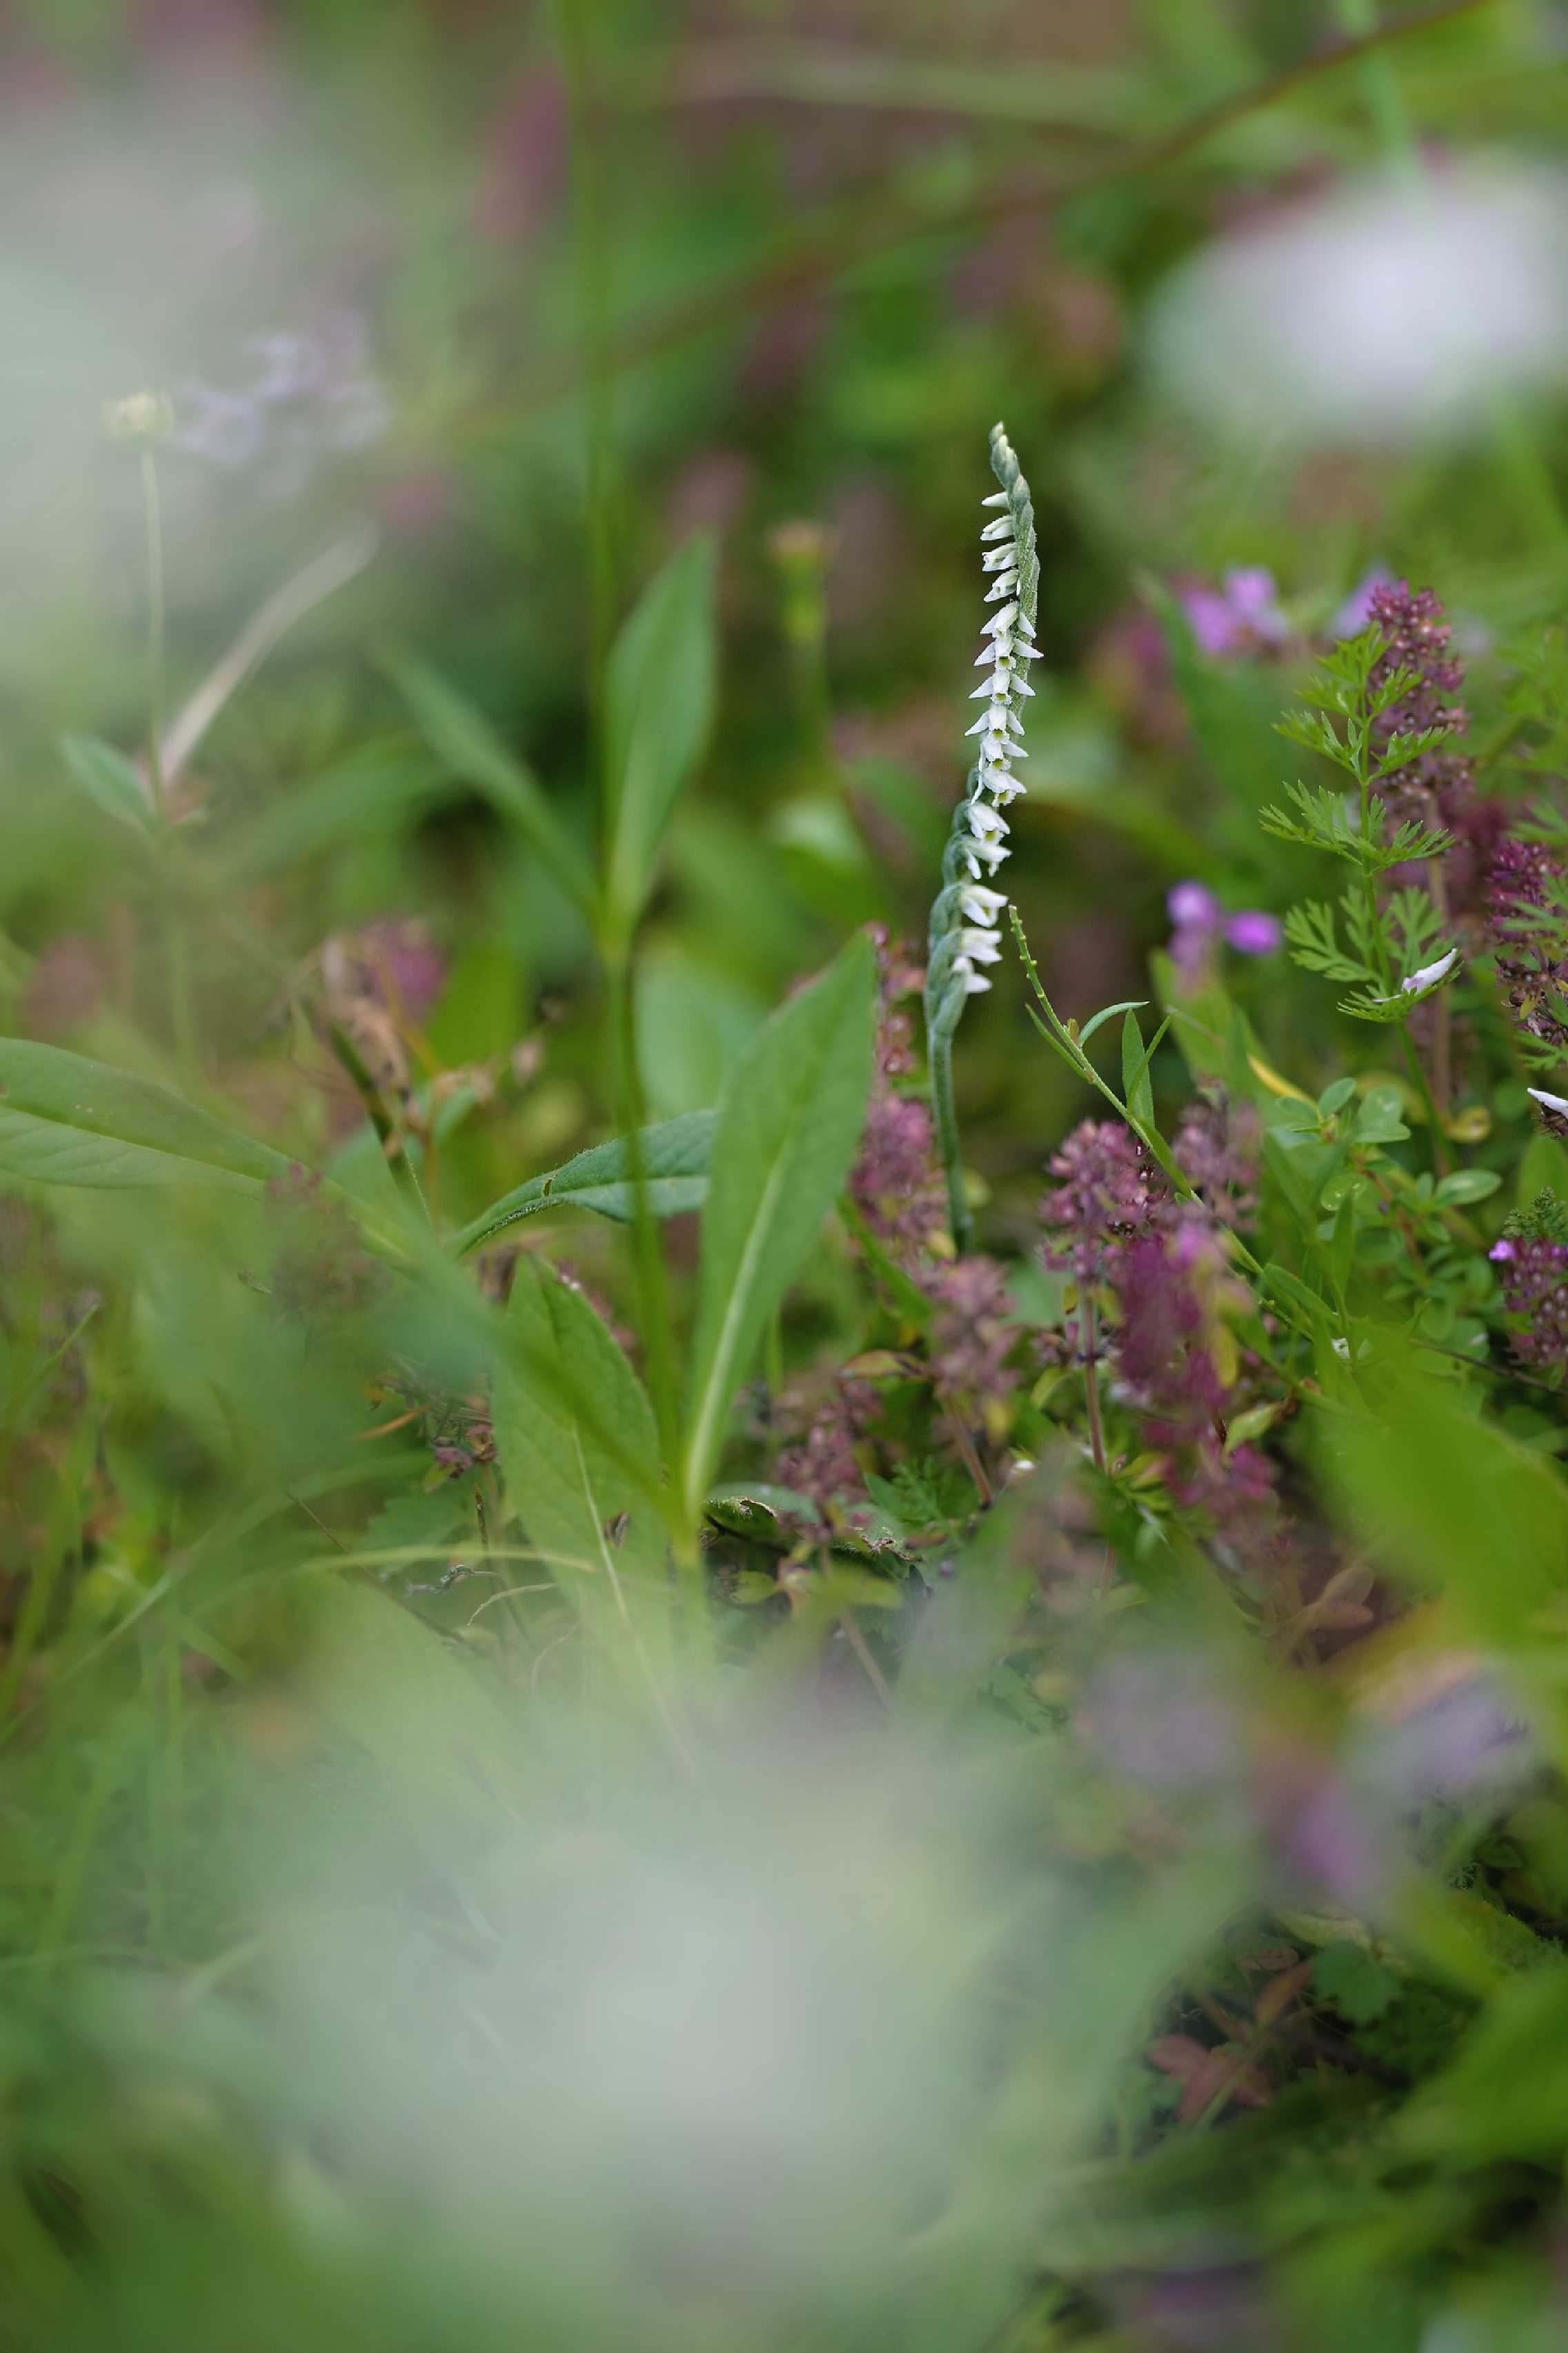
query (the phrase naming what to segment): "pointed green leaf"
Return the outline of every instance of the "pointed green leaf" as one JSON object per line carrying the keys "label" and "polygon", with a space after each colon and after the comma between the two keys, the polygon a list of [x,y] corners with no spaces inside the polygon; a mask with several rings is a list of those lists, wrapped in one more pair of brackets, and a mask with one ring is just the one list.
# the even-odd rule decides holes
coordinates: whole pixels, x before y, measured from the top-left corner
{"label": "pointed green leaf", "polygon": [[702,534],[688,542],[657,575],[622,630],[611,656],[607,679],[607,747],[611,841],[606,894],[613,921],[628,935],[651,891],[660,845],[677,799],[697,766],[712,723],[715,670],[715,555],[711,540]]}
{"label": "pointed green leaf", "polygon": [[[629,1142],[623,1136],[585,1149],[558,1169],[532,1178],[491,1206],[458,1235],[451,1247],[461,1256],[514,1222],[553,1208],[580,1208],[621,1223],[631,1223],[637,1211]],[[640,1131],[642,1174],[649,1206],[656,1216],[669,1217],[698,1208],[705,1198],[716,1113],[707,1110],[684,1113]]]}
{"label": "pointed green leaf", "polygon": [[1119,1013],[1125,1014],[1142,1009],[1147,1005],[1148,1000],[1123,1000],[1103,1008],[1087,1021],[1078,1034],[1078,1043],[1085,1048],[1100,1028]]}
{"label": "pointed green leaf", "polygon": [[1129,1113],[1146,1128],[1153,1124],[1153,1097],[1149,1065],[1155,1046],[1145,1050],[1136,1014],[1129,1010],[1124,1018],[1121,1038],[1123,1098]]}
{"label": "pointed green leaf", "polygon": [[582,853],[564,831],[535,776],[468,699],[433,669],[409,656],[389,657],[384,667],[409,705],[425,740],[452,774],[484,795],[498,813],[517,828],[562,887],[579,906],[587,906],[592,895],[591,876]]}
{"label": "pointed green leaf", "polygon": [[876,965],[870,941],[858,935],[826,972],[773,1016],[732,1071],[720,1103],[703,1229],[698,1315],[690,1382],[685,1494],[688,1510],[695,1518],[717,1462],[731,1400],[745,1375],[767,1320],[784,1296],[849,1169],[863,1125],[870,1077]]}
{"label": "pointed green leaf", "polygon": [[282,1154],[244,1136],[161,1085],[67,1050],[16,1039],[0,1039],[0,1173],[37,1182],[105,1187],[200,1183],[255,1187],[289,1173],[293,1164]]}
{"label": "pointed green leaf", "polygon": [[646,1393],[619,1345],[584,1296],[536,1260],[525,1256],[518,1265],[507,1314],[494,1408],[495,1438],[510,1498],[533,1546],[555,1567],[613,1578],[622,1568],[646,1577],[663,1568],[665,1529],[651,1498],[662,1478],[655,1419]]}
{"label": "pointed green leaf", "polygon": [[153,814],[147,787],[133,765],[118,751],[97,738],[68,734],[60,739],[60,747],[74,780],[100,809],[145,842],[150,839]]}

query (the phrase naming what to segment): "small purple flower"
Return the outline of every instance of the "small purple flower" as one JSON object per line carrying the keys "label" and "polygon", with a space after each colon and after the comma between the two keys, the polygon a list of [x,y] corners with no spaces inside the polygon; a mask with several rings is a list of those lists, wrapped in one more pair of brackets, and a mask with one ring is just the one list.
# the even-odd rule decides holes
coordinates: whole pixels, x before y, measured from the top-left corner
{"label": "small purple flower", "polygon": [[1203,652],[1215,659],[1279,649],[1289,638],[1289,625],[1278,602],[1277,586],[1272,574],[1262,566],[1227,570],[1219,587],[1199,581],[1177,590],[1194,634]]}
{"label": "small purple flower", "polygon": [[1223,923],[1223,911],[1218,901],[1207,888],[1197,881],[1189,880],[1175,884],[1167,894],[1167,912],[1175,927],[1217,931]]}
{"label": "small purple flower", "polygon": [[1377,565],[1367,571],[1328,624],[1328,635],[1332,639],[1341,640],[1356,636],[1367,628],[1373,617],[1373,601],[1375,593],[1394,587],[1394,576],[1383,566]]}
{"label": "small purple flower", "polygon": [[1222,940],[1239,953],[1259,957],[1276,953],[1282,941],[1282,929],[1277,918],[1262,911],[1242,911],[1227,917],[1215,894],[1196,881],[1189,880],[1175,884],[1167,894],[1167,910],[1173,926],[1167,951],[1181,976],[1192,986],[1201,981],[1210,967],[1215,947]]}
{"label": "small purple flower", "polygon": [[1227,919],[1225,925],[1225,936],[1229,945],[1239,953],[1253,956],[1265,956],[1277,953],[1282,944],[1283,933],[1279,920],[1268,913],[1255,910],[1241,912]]}

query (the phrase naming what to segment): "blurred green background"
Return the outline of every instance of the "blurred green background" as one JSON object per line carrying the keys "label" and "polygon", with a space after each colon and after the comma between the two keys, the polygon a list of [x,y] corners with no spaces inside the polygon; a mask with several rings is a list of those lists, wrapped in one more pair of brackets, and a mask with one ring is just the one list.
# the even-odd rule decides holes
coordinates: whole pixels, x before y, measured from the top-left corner
{"label": "blurred green background", "polygon": [[[919,953],[966,748],[988,427],[1003,416],[1032,483],[1042,552],[1039,668],[1007,881],[1064,1015],[1143,995],[1175,883],[1279,915],[1300,877],[1256,819],[1296,763],[1269,728],[1370,573],[1436,586],[1469,660],[1476,743],[1504,731],[1512,664],[1551,669],[1568,580],[1568,265],[1563,251],[1568,11],[1556,0],[1458,0],[1399,15],[1369,0],[821,0],[493,6],[485,0],[8,0],[0,33],[0,1028],[203,1091],[290,1155],[386,1172],[310,1009],[336,1011],[439,1141],[425,1172],[451,1227],[616,1124],[612,1005],[584,923],[505,809],[531,776],[572,843],[594,849],[606,649],[639,592],[682,543],[709,535],[719,577],[717,724],[673,825],[634,971],[642,1093],[655,1118],[705,1106],[767,1012],[868,921]],[[720,1705],[702,1810],[664,1757],[657,1789],[592,1661],[579,1710],[545,1640],[492,1681],[472,1598],[415,1584],[444,1643],[353,1576],[472,1544],[428,1444],[467,1459],[479,1344],[417,1298],[310,1345],[234,1267],[308,1282],[332,1254],[265,1209],[71,1195],[5,1216],[5,1707],[0,2251],[16,2290],[0,2345],[833,2347],[1343,2347],[1357,2353],[1549,2347],[1560,2059],[1531,2092],[1531,2052],[1564,2041],[1528,1928],[1485,1967],[1460,1938],[1441,1993],[1350,1950],[1416,2052],[1318,2083],[1311,2058],[1239,2158],[1196,2129],[1148,2190],[1079,2165],[1091,2119],[1118,2163],[1145,2148],[1162,2086],[1123,2067],[1205,1938],[1233,2000],[1277,1890],[1230,1817],[1150,1892],[1139,1804],[1092,1786],[1046,1700],[998,1664],[974,1749],[910,1710],[888,1751],[828,1721],[811,1759]],[[1086,1105],[1039,1049],[1012,980],[970,1008],[958,1060],[963,1133],[999,1256],[1033,1250],[1043,1162]],[[68,737],[138,758],[146,735],[144,475],[105,407],[147,391],[170,405],[157,459],[177,861],[148,867]],[[1281,1072],[1313,1093],[1368,1044],[1272,959],[1226,953],[1224,979]],[[1456,2104],[1424,2093],[1396,2135],[1377,2095],[1433,2070],[1493,1995],[1522,2123],[1490,2141],[1486,2045]],[[725,2074],[796,1942],[845,2009],[785,2021],[754,2094]],[[854,1324],[845,1256],[814,1258],[786,1336],[793,1370]],[[1308,1751],[1331,1703],[1236,1666],[1257,1718]],[[691,1939],[699,2019],[648,2016],[646,1986]],[[571,1227],[572,1258],[624,1306],[620,1240]],[[488,726],[462,746],[408,684],[436,675]],[[1442,2317],[1452,2246],[1479,2283],[1480,2335]],[[1236,575],[1268,574],[1259,626],[1212,627]],[[1539,728],[1503,781],[1518,791],[1563,763]],[[175,949],[189,959],[193,1037],[168,1016]],[[1170,1633],[1223,1662],[1227,1637],[1173,1613]],[[1251,2268],[1279,2250],[1283,2337]],[[1550,1797],[1541,1851],[1561,1871],[1562,1803]],[[1145,2309],[1149,2282],[1224,2285]],[[1169,1047],[1152,1074],[1163,1099],[1187,1087]],[[668,1245],[684,1305],[693,1240]]]}

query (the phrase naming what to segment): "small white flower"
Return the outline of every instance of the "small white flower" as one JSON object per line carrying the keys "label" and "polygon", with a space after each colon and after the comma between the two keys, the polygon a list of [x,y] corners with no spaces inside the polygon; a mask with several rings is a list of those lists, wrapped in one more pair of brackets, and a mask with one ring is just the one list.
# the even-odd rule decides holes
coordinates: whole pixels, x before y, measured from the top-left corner
{"label": "small white flower", "polygon": [[[1000,611],[983,626],[983,634],[999,639],[1007,638],[1009,648],[1011,643],[1010,632],[1018,614],[1018,607],[1016,602],[1008,602]],[[1005,658],[1005,649],[998,644],[995,658],[1000,665]]]}
{"label": "small white flower", "polygon": [[1016,564],[1016,550],[1011,543],[999,544],[986,551],[983,556],[983,571],[989,572],[1008,569]]}
{"label": "small white flower", "polygon": [[971,926],[962,929],[960,938],[960,952],[963,956],[982,964],[994,964],[1001,960],[1000,933],[993,928]]}
{"label": "small white flower", "polygon": [[1006,507],[1008,501],[1007,493],[1003,490],[986,496],[981,502],[983,508]]}
{"label": "small white flower", "polygon": [[996,810],[977,797],[973,797],[965,804],[970,831],[977,840],[987,843],[997,842],[1009,832],[1009,828]]}
{"label": "small white flower", "polygon": [[1456,947],[1433,963],[1417,970],[1403,981],[1399,990],[1392,995],[1375,997],[1371,1001],[1383,1005],[1398,1003],[1402,997],[1418,995],[1439,985],[1447,978],[1458,960],[1459,950]]}
{"label": "small white flower", "polygon": [[1402,988],[1405,993],[1416,993],[1445,979],[1458,960],[1458,951],[1457,946],[1430,965],[1417,970],[1403,982]]}
{"label": "small white flower", "polygon": [[[1005,597],[1011,597],[1018,584],[1018,574],[1016,565],[1000,575],[984,600],[988,603]],[[1016,605],[1010,605],[1007,608],[1010,613],[1016,613]]]}
{"label": "small white flower", "polygon": [[981,540],[984,544],[1012,538],[1014,534],[1014,524],[1010,516],[1003,515],[983,526]]}
{"label": "small white flower", "polygon": [[1008,805],[1015,799],[1026,793],[1026,787],[1022,780],[1007,776],[1001,776],[987,781],[986,788],[992,792],[999,806]]}
{"label": "small white flower", "polygon": [[966,922],[982,926],[991,926],[1006,903],[1006,894],[974,883],[963,890],[960,896],[960,911]]}

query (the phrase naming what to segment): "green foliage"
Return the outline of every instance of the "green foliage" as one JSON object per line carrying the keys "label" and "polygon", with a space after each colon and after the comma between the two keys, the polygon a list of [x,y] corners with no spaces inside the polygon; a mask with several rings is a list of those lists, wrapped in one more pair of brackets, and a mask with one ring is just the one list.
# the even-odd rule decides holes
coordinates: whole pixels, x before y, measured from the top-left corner
{"label": "green foliage", "polygon": [[0,1039],[0,1169],[13,1176],[46,1184],[115,1188],[173,1185],[222,1185],[255,1188],[290,1173],[288,1157],[232,1130],[169,1090],[149,1080],[59,1049],[15,1039]]}
{"label": "green foliage", "polygon": [[734,1067],[718,1109],[702,1229],[700,1283],[689,1388],[685,1490],[689,1510],[699,1507],[716,1466],[731,1401],[750,1366],[765,1327],[843,1185],[860,1134],[870,1079],[874,1014],[874,963],[868,941],[851,942],[834,965],[774,1017]]}
{"label": "green foliage", "polygon": [[[50,94],[9,234],[0,828],[0,2337],[7,2353],[256,2348],[1116,2353],[1175,2343],[1556,2353],[1568,2058],[1568,1335],[1560,961],[1568,951],[1568,688],[1556,393],[1507,380],[1436,442],[1373,386],[1321,448],[1276,429],[1247,447],[1127,354],[1247,203],[1268,237],[1308,156],[1343,173],[1447,153],[1441,206],[1465,201],[1471,148],[1551,157],[1561,114],[1543,10],[1338,11],[1365,55],[1273,5],[1152,5],[1011,44],[959,13],[928,58],[913,11],[877,10],[824,47],[784,10],[513,9],[329,0],[252,11],[212,77],[207,12],[61,3],[6,14],[0,76]],[[980,510],[1042,653],[986,693],[1024,728],[1001,918],[944,823],[961,765],[986,421],[1001,406],[1004,507]],[[1374,557],[1447,605],[1401,642],[1465,660],[1468,722],[1385,733],[1394,709],[1448,701],[1332,617]],[[1534,848],[1522,977],[1489,861],[1499,828]],[[1380,180],[1375,246],[1396,305],[1403,197]],[[1482,306],[1456,238],[1447,351]],[[1352,300],[1330,362],[1345,387],[1364,358]],[[1280,708],[1302,772],[1273,787],[1268,730]],[[929,1057],[913,1008],[933,891]]]}
{"label": "green foliage", "polygon": [[519,1262],[508,1308],[495,1417],[497,1446],[505,1477],[532,1547],[569,1590],[580,1577],[595,1577],[614,1594],[623,1577],[644,1586],[662,1568],[666,1546],[657,1499],[663,1478],[651,1406],[623,1350],[581,1292],[526,1259]]}
{"label": "green foliage", "polygon": [[[479,1248],[512,1225],[551,1208],[584,1208],[620,1224],[631,1223],[637,1212],[633,1156],[625,1138],[586,1148],[557,1169],[526,1181],[469,1223],[453,1241],[454,1251],[464,1253]],[[659,1217],[676,1216],[700,1208],[705,1197],[717,1115],[711,1111],[687,1113],[640,1132],[636,1168],[649,1208]]]}

